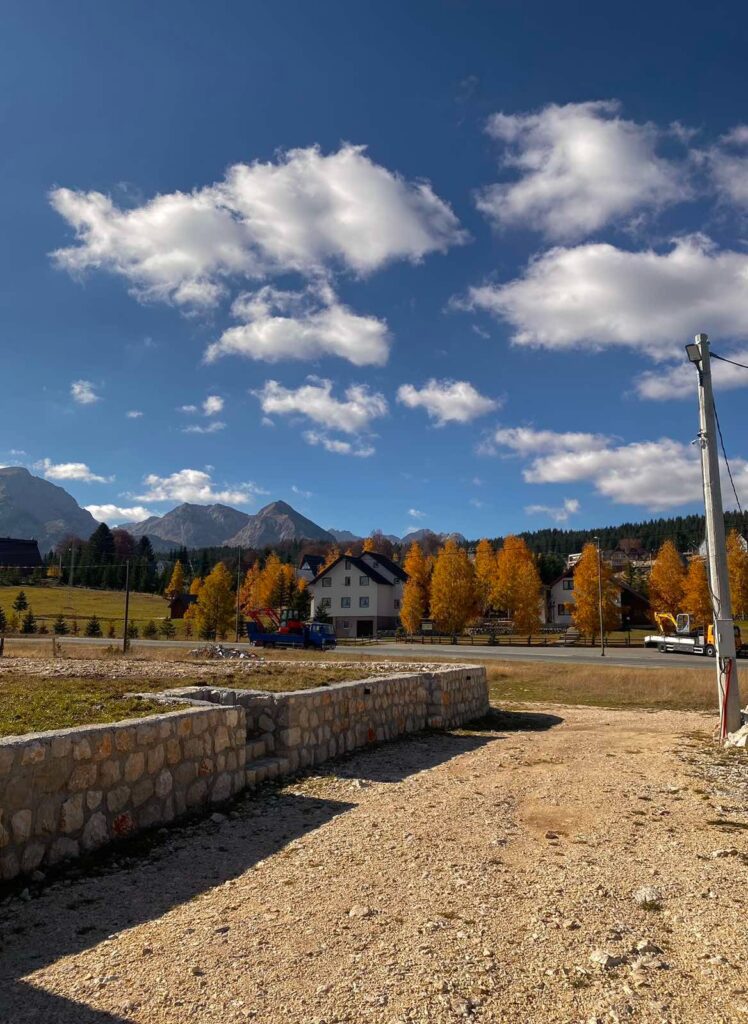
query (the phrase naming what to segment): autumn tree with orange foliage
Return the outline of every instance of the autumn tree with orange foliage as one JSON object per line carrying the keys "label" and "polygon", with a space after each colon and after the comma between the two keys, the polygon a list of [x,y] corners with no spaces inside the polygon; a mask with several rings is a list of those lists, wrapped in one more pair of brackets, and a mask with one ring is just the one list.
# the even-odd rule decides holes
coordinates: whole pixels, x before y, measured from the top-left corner
{"label": "autumn tree with orange foliage", "polygon": [[258,560],[256,560],[247,571],[240,587],[239,600],[240,609],[246,616],[251,611],[261,606],[258,599],[259,585],[262,570]]}
{"label": "autumn tree with orange foliage", "polygon": [[681,605],[682,610],[692,617],[694,625],[705,626],[711,623],[713,619],[713,610],[705,562],[700,558],[694,558],[690,562],[685,580],[684,589]]}
{"label": "autumn tree with orange foliage", "polygon": [[685,584],[685,572],[681,558],[672,541],[668,540],[662,544],[652,568],[649,581],[650,601],[654,611],[668,612],[675,616],[681,611]]}
{"label": "autumn tree with orange foliage", "polygon": [[493,593],[496,585],[497,571],[497,558],[491,543],[485,538],[480,540],[476,548],[474,563],[479,604],[481,612],[484,616],[491,606]]}
{"label": "autumn tree with orange foliage", "polygon": [[409,548],[403,566],[408,578],[404,586],[400,615],[401,623],[408,633],[415,633],[420,629],[422,620],[427,616],[429,608],[430,570],[419,543],[413,543]]}
{"label": "autumn tree with orange foliage", "polygon": [[617,600],[621,590],[614,579],[610,565],[600,561],[596,544],[588,543],[584,545],[581,557],[575,568],[574,575],[574,596],[573,617],[574,623],[580,632],[594,636],[599,630],[600,618],[600,585],[602,590],[603,627],[606,632],[620,627],[621,613]]}
{"label": "autumn tree with orange foliage", "polygon": [[727,555],[732,609],[734,617],[742,619],[748,617],[748,553],[744,549],[742,539],[737,530],[731,529],[727,538]]}
{"label": "autumn tree with orange foliage", "polygon": [[338,547],[332,546],[328,551],[321,569],[320,572],[332,565],[340,556],[340,551]]}
{"label": "autumn tree with orange foliage", "polygon": [[[497,556],[494,583],[491,595],[491,602],[494,607],[503,611],[514,621],[518,631],[528,635],[539,625],[540,617],[539,605],[542,587],[539,574],[532,554],[524,539],[510,535],[505,538],[504,543]],[[532,612],[534,606],[536,611]]]}
{"label": "autumn tree with orange foliage", "polygon": [[439,630],[453,635],[461,633],[467,624],[477,613],[478,603],[475,570],[466,553],[453,539],[449,539],[440,550],[436,558],[431,583],[430,612]]}

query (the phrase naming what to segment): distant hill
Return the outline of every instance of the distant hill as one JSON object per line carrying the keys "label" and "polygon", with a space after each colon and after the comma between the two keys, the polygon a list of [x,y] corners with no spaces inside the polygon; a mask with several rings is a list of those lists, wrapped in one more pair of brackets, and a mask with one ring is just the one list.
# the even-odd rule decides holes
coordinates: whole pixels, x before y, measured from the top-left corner
{"label": "distant hill", "polygon": [[24,539],[36,539],[43,555],[65,537],[72,534],[87,540],[99,524],[88,511],[80,507],[73,497],[61,487],[34,475],[22,467],[5,467],[0,470],[0,535]]}
{"label": "distant hill", "polygon": [[338,544],[347,544],[354,543],[363,539],[350,531],[329,528],[327,532],[331,535]]}
{"label": "distant hill", "polygon": [[259,548],[280,543],[284,541],[305,540],[320,541],[329,543],[334,541],[333,535],[299,513],[284,501],[275,501],[261,509],[257,514],[247,517],[248,522],[224,543],[231,547]]}
{"label": "distant hill", "polygon": [[443,542],[450,538],[455,540],[459,544],[464,544],[467,540],[462,534],[454,532],[452,533],[436,533],[429,529],[421,529],[410,532],[401,538],[401,544],[406,545],[418,542],[419,543],[428,538],[435,537],[441,542]]}
{"label": "distant hill", "polygon": [[141,522],[123,526],[136,538],[147,536],[155,550],[163,551],[182,546],[190,548],[221,546],[248,523],[251,518],[248,514],[222,504],[203,505],[184,503],[161,516],[153,516]]}

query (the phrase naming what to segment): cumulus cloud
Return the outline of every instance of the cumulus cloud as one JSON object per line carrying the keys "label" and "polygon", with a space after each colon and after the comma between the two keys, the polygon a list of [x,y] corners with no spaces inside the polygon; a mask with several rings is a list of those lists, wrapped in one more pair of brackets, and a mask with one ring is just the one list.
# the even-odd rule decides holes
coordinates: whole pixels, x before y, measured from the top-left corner
{"label": "cumulus cloud", "polygon": [[113,504],[102,504],[84,506],[96,520],[112,525],[127,522],[138,522],[150,517],[155,514],[144,506],[136,506],[124,507]]}
{"label": "cumulus cloud", "polygon": [[187,502],[199,504],[210,504],[216,502],[234,504],[246,504],[251,502],[257,494],[266,493],[251,482],[226,488],[217,487],[208,472],[189,468],[165,476],[150,474],[143,479],[147,490],[142,494],[135,496],[136,500],[157,502],[170,501]]}
{"label": "cumulus cloud", "polygon": [[696,158],[706,169],[719,199],[727,205],[748,208],[748,125],[738,125],[722,136],[717,144],[695,154]]}
{"label": "cumulus cloud", "polygon": [[358,440],[354,442],[329,437],[326,433],[313,430],[307,430],[302,435],[307,444],[314,446],[321,446],[330,453],[348,455],[363,458],[371,457],[375,452],[375,448],[371,444]]}
{"label": "cumulus cloud", "polygon": [[48,457],[34,463],[34,468],[42,471],[46,479],[58,481],[76,481],[90,483],[98,483],[109,482],[115,478],[99,475],[93,472],[88,465],[82,462],[72,462],[55,464]]}
{"label": "cumulus cloud", "polygon": [[[645,399],[659,400],[693,398],[696,392],[697,382],[697,375],[693,365],[684,360],[679,364],[644,372],[635,380],[635,390],[638,396]],[[715,390],[726,390],[748,386],[748,370],[728,363],[713,359],[711,363],[712,379]],[[740,350],[728,352],[727,357],[748,367],[748,347]]]}
{"label": "cumulus cloud", "polygon": [[472,384],[466,381],[437,380],[432,378],[420,389],[410,384],[404,384],[397,391],[397,401],[411,408],[424,407],[430,419],[434,420],[439,427],[449,422],[466,423],[497,408],[499,403],[494,399],[481,395]]}
{"label": "cumulus cloud", "polygon": [[571,516],[578,513],[581,507],[579,500],[575,499],[564,499],[562,506],[552,506],[537,504],[526,506],[524,510],[526,514],[530,515],[541,514],[546,515],[556,522],[567,522]]}
{"label": "cumulus cloud", "polygon": [[143,418],[143,412],[139,410],[130,410],[126,412],[126,418],[133,419]]}
{"label": "cumulus cloud", "polygon": [[507,448],[519,455],[525,456],[538,453],[600,450],[608,447],[609,439],[605,435],[580,432],[558,432],[530,427],[500,427],[486,439],[493,448],[500,447]]}
{"label": "cumulus cloud", "polygon": [[[521,454],[533,456],[523,472],[525,482],[537,484],[567,484],[588,481],[603,496],[617,504],[642,505],[653,512],[702,501],[701,459],[696,447],[665,437],[657,440],[617,444],[610,438],[605,445],[585,448],[583,444],[564,445],[559,434],[557,444],[545,449],[524,449]],[[748,462],[738,457],[731,464],[739,493],[748,489]],[[729,505],[728,491],[723,484],[724,501]]]}
{"label": "cumulus cloud", "polygon": [[485,310],[507,321],[514,328],[513,343],[562,350],[578,347],[597,349],[613,346],[635,347],[653,359],[671,358],[705,324],[713,335],[742,339],[748,337],[748,253],[718,249],[705,236],[693,235],[675,240],[670,250],[662,254],[652,250],[629,252],[608,244],[586,244],[571,248],[553,248],[530,263],[523,276],[504,284],[488,284],[470,289],[466,307]]}
{"label": "cumulus cloud", "polygon": [[498,226],[518,225],[537,229],[553,240],[571,240],[593,232],[644,207],[658,207],[690,197],[683,170],[655,153],[661,134],[652,124],[639,124],[619,117],[620,105],[617,101],[597,101],[562,105],[550,104],[538,112],[513,115],[497,113],[488,122],[486,132],[504,147],[502,166],[516,175],[513,181],[494,184],[482,190],[477,197],[478,208]]}
{"label": "cumulus cloud", "polygon": [[345,145],[327,156],[317,147],[289,150],[272,163],[237,164],[229,168],[223,180],[192,192],[160,195],[134,208],[121,209],[105,194],[57,188],[50,195],[52,205],[75,231],[76,244],[53,253],[56,264],[76,274],[89,269],[104,269],[127,278],[138,298],[164,300],[187,306],[211,306],[225,293],[227,279],[238,276],[258,279],[293,270],[312,277],[324,270],[342,268],[363,276],[398,258],[417,262],[430,252],[441,252],[467,239],[451,209],[425,181],[410,182],[370,160],[362,146]]}
{"label": "cumulus cloud", "polygon": [[267,415],[301,415],[324,427],[341,431],[348,434],[357,434],[368,430],[373,420],[385,416],[389,409],[383,394],[370,391],[367,385],[352,385],[346,389],[342,400],[334,397],[332,393],[333,384],[331,380],[310,377],[305,384],[296,389],[287,388],[274,380],[267,381],[261,389],[252,393],[258,398],[263,412]]}
{"label": "cumulus cloud", "polygon": [[101,400],[99,395],[95,393],[95,385],[90,381],[81,379],[71,383],[70,392],[73,399],[77,404],[86,405],[95,403]]}
{"label": "cumulus cloud", "polygon": [[193,424],[183,428],[182,432],[189,434],[212,434],[225,429],[226,424],[222,421],[215,420],[206,425]]}
{"label": "cumulus cloud", "polygon": [[205,361],[210,363],[222,356],[233,355],[270,362],[288,359],[310,360],[330,355],[345,359],[357,366],[382,365],[387,361],[391,341],[386,321],[374,317],[357,315],[339,301],[327,284],[299,292],[285,291],[266,286],[256,292],[241,294],[233,304],[232,313],[242,323],[226,330],[217,341],[207,347]]}
{"label": "cumulus cloud", "polygon": [[215,395],[208,395],[201,405],[205,416],[212,416],[218,414],[223,410],[225,402],[222,397]]}
{"label": "cumulus cloud", "polygon": [[408,515],[412,518],[417,520],[421,520],[427,517],[427,513],[415,508],[408,508]]}
{"label": "cumulus cloud", "polygon": [[291,491],[296,495],[304,499],[307,499],[313,496],[313,492],[308,490],[301,489],[295,484],[291,486]]}

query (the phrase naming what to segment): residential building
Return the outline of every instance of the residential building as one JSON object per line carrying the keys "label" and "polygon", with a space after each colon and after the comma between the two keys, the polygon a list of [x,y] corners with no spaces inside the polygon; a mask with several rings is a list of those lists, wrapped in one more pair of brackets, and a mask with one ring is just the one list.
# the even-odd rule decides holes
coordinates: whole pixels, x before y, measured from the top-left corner
{"label": "residential building", "polygon": [[330,616],[338,637],[373,637],[380,631],[394,629],[398,626],[403,589],[407,576],[400,566],[384,555],[374,552],[364,552],[359,556],[343,555],[319,573],[309,585],[312,601],[312,616],[323,610]]}
{"label": "residential building", "polygon": [[324,556],[307,554],[302,556],[297,569],[296,574],[297,579],[304,579],[309,584],[321,571],[325,561]]}
{"label": "residential building", "polygon": [[[574,592],[574,569],[568,569],[548,587],[548,605],[547,620],[550,625],[566,628],[574,624],[573,618],[575,601]],[[621,610],[621,628],[625,629],[635,626],[646,626],[652,623],[652,614],[648,599],[623,581],[616,577],[615,582],[618,588],[616,602]]]}
{"label": "residential building", "polygon": [[32,539],[18,539],[6,537],[0,537],[0,569],[7,568],[17,569],[21,575],[27,575],[43,565],[37,541]]}

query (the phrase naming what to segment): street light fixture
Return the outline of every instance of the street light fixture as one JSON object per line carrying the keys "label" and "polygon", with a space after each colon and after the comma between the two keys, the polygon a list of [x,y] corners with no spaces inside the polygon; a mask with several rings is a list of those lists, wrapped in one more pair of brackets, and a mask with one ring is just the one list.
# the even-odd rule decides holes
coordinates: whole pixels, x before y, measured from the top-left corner
{"label": "street light fixture", "polygon": [[685,347],[689,361],[694,364],[698,364],[701,362],[702,358],[700,343],[708,340],[708,335],[704,334],[697,335],[694,343],[687,344]]}

